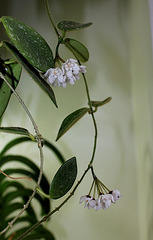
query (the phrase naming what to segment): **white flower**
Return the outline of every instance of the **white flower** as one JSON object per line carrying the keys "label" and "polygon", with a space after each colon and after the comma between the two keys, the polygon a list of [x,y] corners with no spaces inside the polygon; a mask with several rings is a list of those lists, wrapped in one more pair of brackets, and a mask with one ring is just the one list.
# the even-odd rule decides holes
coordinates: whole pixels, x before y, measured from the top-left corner
{"label": "white flower", "polygon": [[99,196],[98,201],[99,208],[103,208],[104,210],[110,207],[111,205],[111,201],[113,201],[113,196],[110,194],[103,194]]}
{"label": "white flower", "polygon": [[80,198],[80,202],[78,203],[83,203],[81,202],[85,201],[85,209],[87,207],[89,209],[94,208],[96,204],[96,200],[94,199],[90,196],[86,195],[87,196],[83,196]]}
{"label": "white flower", "polygon": [[70,58],[72,59],[68,59],[65,63],[63,63],[62,67],[63,73],[64,73],[66,77],[66,81],[68,81],[72,86],[75,82],[75,81],[79,79],[79,75],[80,73],[84,73],[86,72],[85,68],[87,67],[83,66],[78,66],[77,61],[77,60]]}
{"label": "white flower", "polygon": [[84,73],[86,72],[85,68],[87,67],[81,65],[80,67],[77,63],[77,60],[70,58],[72,59],[68,59],[65,63],[62,64],[62,68],[51,68],[47,70],[45,74],[41,74],[41,75],[47,82],[49,84],[53,86],[54,86],[58,85],[59,87],[61,86],[65,88],[68,82],[69,83],[72,85],[76,82],[75,81],[79,79],[79,75],[80,73]]}
{"label": "white flower", "polygon": [[112,202],[114,203],[121,198],[122,198],[122,195],[121,195],[119,190],[114,190],[111,192],[112,198],[113,196],[113,201]]}
{"label": "white flower", "polygon": [[51,68],[49,69],[48,69],[44,75],[45,80],[49,83],[48,84],[55,86],[58,84],[58,86],[61,86],[66,87],[66,85],[64,85],[66,77],[63,74],[62,70],[59,68]]}
{"label": "white flower", "polygon": [[100,205],[98,200],[96,200],[96,205],[95,203],[94,209],[97,210],[101,209],[102,207],[101,202]]}

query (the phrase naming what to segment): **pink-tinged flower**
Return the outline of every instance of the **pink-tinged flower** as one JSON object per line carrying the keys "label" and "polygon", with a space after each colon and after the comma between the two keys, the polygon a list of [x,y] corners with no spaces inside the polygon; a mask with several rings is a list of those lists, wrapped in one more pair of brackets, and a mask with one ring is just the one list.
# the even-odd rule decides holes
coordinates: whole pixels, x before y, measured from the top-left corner
{"label": "pink-tinged flower", "polygon": [[65,82],[66,77],[63,74],[62,70],[59,68],[52,68],[48,69],[44,75],[44,79],[48,82],[47,83],[53,86],[57,86],[55,85],[66,87],[64,84]]}
{"label": "pink-tinged flower", "polygon": [[79,75],[80,73],[84,73],[86,72],[85,68],[87,67],[81,65],[80,67],[77,63],[77,60],[70,58],[72,59],[68,59],[66,62],[62,64],[62,68],[51,68],[47,70],[45,74],[41,74],[41,75],[47,82],[49,84],[53,86],[57,86],[58,84],[59,88],[61,86],[65,88],[67,85],[67,83],[70,83],[72,86],[75,82],[75,81],[79,79]]}
{"label": "pink-tinged flower", "polygon": [[112,202],[114,203],[121,198],[122,198],[122,195],[121,195],[119,190],[115,190],[111,191],[111,194],[113,198],[113,201]]}
{"label": "pink-tinged flower", "polygon": [[100,202],[97,200],[96,201],[96,205],[95,203],[94,209],[97,211],[102,208],[102,205],[98,203]]}
{"label": "pink-tinged flower", "polygon": [[72,59],[68,59],[64,64],[63,62],[62,69],[62,70],[66,77],[66,81],[70,83],[72,86],[75,82],[75,81],[79,79],[79,75],[80,73],[84,73],[86,72],[85,68],[87,67],[83,66],[79,66],[77,63],[77,60],[70,58]]}
{"label": "pink-tinged flower", "polygon": [[90,196],[86,195],[87,196],[83,196],[80,198],[80,202],[78,203],[83,203],[81,202],[85,201],[85,209],[87,207],[89,209],[94,208],[96,204],[96,200],[94,199]]}
{"label": "pink-tinged flower", "polygon": [[113,198],[111,194],[101,194],[98,199],[98,203],[99,207],[104,209],[104,210],[110,207],[111,205],[112,200],[113,202]]}

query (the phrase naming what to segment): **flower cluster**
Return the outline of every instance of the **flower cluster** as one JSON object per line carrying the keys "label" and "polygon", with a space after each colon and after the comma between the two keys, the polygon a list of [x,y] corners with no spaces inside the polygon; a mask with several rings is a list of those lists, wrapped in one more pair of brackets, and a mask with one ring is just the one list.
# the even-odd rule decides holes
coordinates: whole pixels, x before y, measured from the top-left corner
{"label": "flower cluster", "polygon": [[[98,179],[94,173],[93,168],[92,166],[91,169],[92,174],[93,178],[93,181],[89,192],[88,195],[83,196],[80,198],[80,202],[81,204],[84,200],[85,202],[85,208],[91,209],[92,208],[96,210],[103,209],[105,210],[111,206],[111,203],[114,203],[122,197],[119,190],[115,190],[111,191]],[[93,193],[94,191],[93,197],[91,197],[91,192],[94,187]],[[95,195],[97,191],[97,193],[98,198],[96,199],[95,200]]]}
{"label": "flower cluster", "polygon": [[80,198],[80,202],[81,204],[84,200],[85,202],[85,208],[87,207],[89,209],[93,208],[93,209],[97,210],[101,209],[105,209],[104,210],[110,207],[112,202],[113,203],[114,203],[122,197],[119,191],[118,190],[114,190],[112,191],[107,194],[100,194],[99,198],[96,200],[92,197],[89,195],[83,196]]}
{"label": "flower cluster", "polygon": [[65,88],[68,82],[69,83],[72,85],[76,82],[75,81],[79,79],[79,74],[81,73],[85,73],[86,71],[85,66],[80,66],[77,64],[77,60],[70,58],[72,59],[69,59],[65,62],[62,64],[61,68],[51,68],[47,70],[45,74],[43,74],[43,78],[47,81],[47,83],[53,86],[57,86],[58,84],[59,88],[61,86]]}

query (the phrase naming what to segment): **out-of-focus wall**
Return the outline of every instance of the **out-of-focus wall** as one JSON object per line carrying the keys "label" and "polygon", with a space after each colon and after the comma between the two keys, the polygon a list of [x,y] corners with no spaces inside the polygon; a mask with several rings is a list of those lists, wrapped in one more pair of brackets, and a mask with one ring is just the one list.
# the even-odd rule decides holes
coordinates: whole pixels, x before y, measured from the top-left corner
{"label": "out-of-focus wall", "polygon": [[[152,194],[152,140],[152,95],[153,83],[151,39],[148,2],[144,0],[98,0],[70,1],[70,0],[49,1],[51,11],[55,22],[66,19],[82,22],[93,22],[92,26],[82,31],[76,31],[67,35],[82,41],[90,51],[90,60],[86,63],[87,69],[87,75],[92,100],[102,100],[111,95],[112,101],[108,104],[100,108],[96,115],[98,127],[98,144],[94,167],[98,177],[111,189],[119,189],[123,195],[122,199],[105,211],[84,210],[83,205],[78,205],[80,196],[87,194],[91,184],[91,177],[89,173],[72,199],[59,212],[52,216],[52,220],[45,225],[54,232],[56,238],[61,240],[94,239],[99,240],[103,239],[110,240],[126,240],[130,239],[151,240],[151,235],[153,219],[153,208],[151,204]],[[65,89],[59,88],[54,88],[59,108],[55,108],[49,99],[24,71],[17,90],[29,108],[38,125],[43,136],[54,142],[61,122],[68,114],[79,108],[87,105],[87,101],[83,79],[78,80],[74,86],[69,86]],[[56,45],[56,37],[46,15],[45,8],[41,0],[26,1],[16,0],[0,0],[0,15],[9,15],[34,27],[47,41],[53,49]],[[78,162],[78,179],[84,171],[91,157],[94,133],[91,119],[88,115],[83,118],[55,144],[63,153],[67,159],[76,155]],[[13,95],[2,122],[2,126],[21,126],[33,130],[28,118]],[[44,170],[50,182],[59,164],[54,156],[45,150],[45,163]],[[32,149],[30,143],[15,149],[20,153],[24,152],[39,164],[37,149]],[[5,134],[0,134],[0,145],[3,146],[11,137]],[[60,50],[65,59],[70,56],[65,49]],[[1,25],[0,39],[4,38],[4,32]],[[53,207],[63,200],[59,200],[52,203]]]}

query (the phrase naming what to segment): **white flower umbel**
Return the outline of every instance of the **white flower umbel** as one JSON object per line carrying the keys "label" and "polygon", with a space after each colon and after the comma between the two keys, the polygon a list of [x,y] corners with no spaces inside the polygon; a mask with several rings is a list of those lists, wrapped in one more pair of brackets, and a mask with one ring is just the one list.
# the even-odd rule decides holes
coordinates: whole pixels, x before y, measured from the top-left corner
{"label": "white flower umbel", "polygon": [[86,195],[87,196],[83,196],[80,198],[80,202],[78,203],[83,203],[81,202],[85,201],[85,209],[87,207],[89,209],[94,208],[96,204],[96,200],[94,199],[90,196]]}
{"label": "white flower umbel", "polygon": [[75,82],[75,81],[79,79],[79,75],[80,73],[84,73],[86,72],[85,68],[87,67],[83,66],[79,66],[77,63],[77,60],[70,58],[72,59],[68,59],[65,63],[63,63],[62,67],[63,73],[64,73],[66,77],[66,81],[70,83],[72,86]]}
{"label": "white flower umbel", "polygon": [[86,72],[85,68],[87,67],[83,66],[79,66],[77,63],[77,60],[71,58],[69,59],[64,63],[63,62],[62,69],[66,77],[66,81],[68,81],[72,86],[75,82],[75,81],[79,79],[79,75],[80,73],[84,73]]}
{"label": "white flower umbel", "polygon": [[57,86],[58,84],[59,88],[61,86],[65,88],[67,85],[67,83],[70,83],[72,86],[75,82],[75,81],[79,79],[80,72],[81,73],[85,73],[86,71],[85,66],[80,66],[77,64],[77,60],[70,58],[72,59],[68,59],[65,63],[63,63],[61,68],[51,68],[47,70],[45,74],[41,74],[41,75],[47,82],[49,84],[53,86]]}
{"label": "white flower umbel", "polygon": [[[84,200],[85,202],[85,208],[86,206],[89,210],[90,209],[92,208],[96,210],[103,209],[105,210],[111,206],[111,203],[114,203],[122,197],[119,190],[114,190],[110,191],[96,176],[94,172],[93,167],[91,167],[91,171],[92,173],[93,179],[88,195],[83,196],[80,198],[80,202],[81,204]],[[93,191],[93,196],[91,196],[91,192]],[[98,199],[96,199],[96,194],[97,196]]]}

